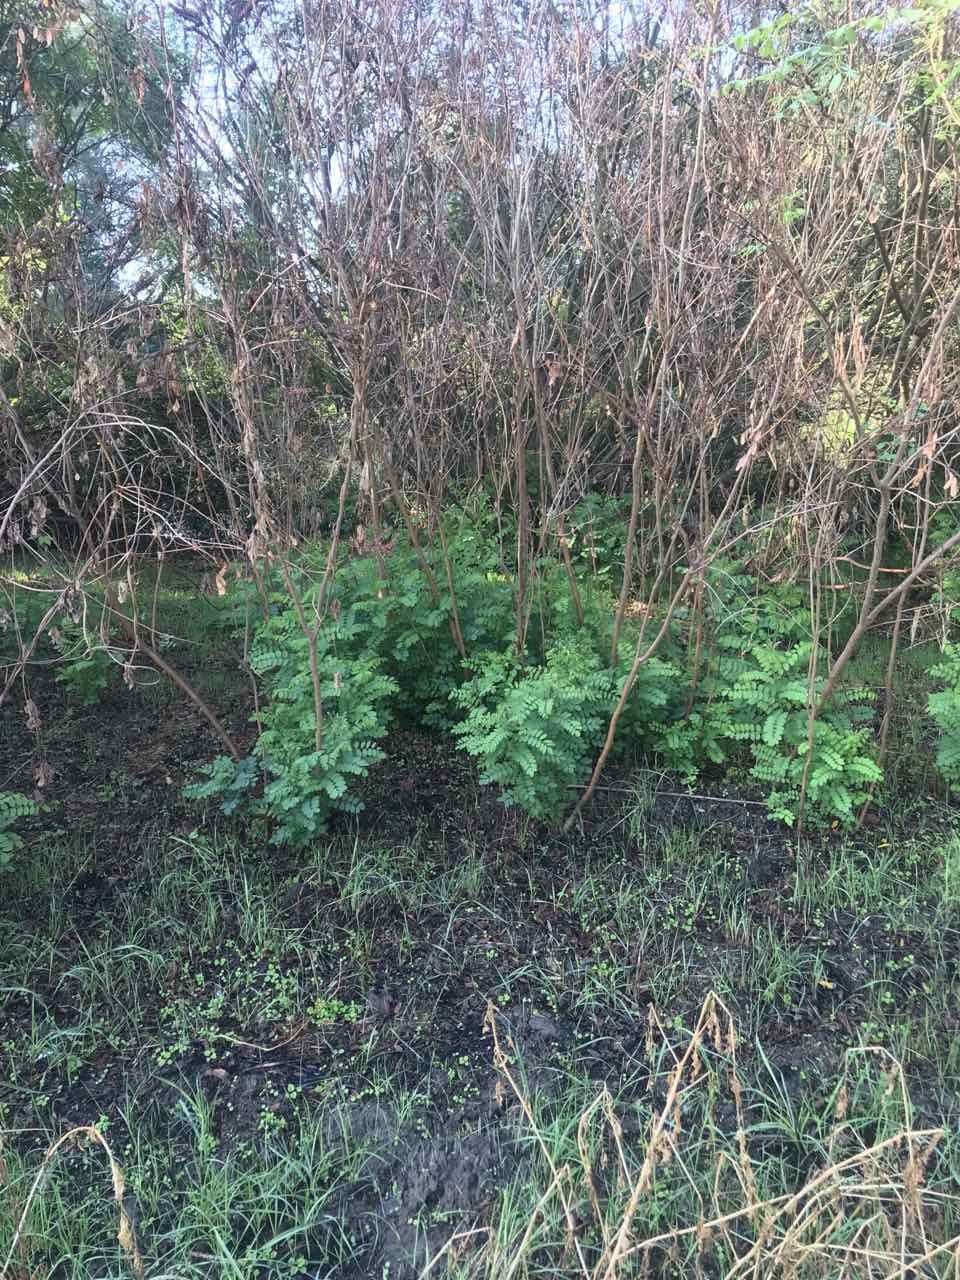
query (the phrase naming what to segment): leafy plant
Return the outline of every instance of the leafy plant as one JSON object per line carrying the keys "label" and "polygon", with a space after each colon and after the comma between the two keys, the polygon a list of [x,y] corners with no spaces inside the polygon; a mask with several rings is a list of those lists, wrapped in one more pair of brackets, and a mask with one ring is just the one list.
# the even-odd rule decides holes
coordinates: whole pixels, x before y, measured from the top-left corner
{"label": "leafy plant", "polygon": [[344,1001],[337,997],[320,995],[316,998],[307,1010],[308,1016],[313,1023],[320,1025],[332,1023],[345,1023],[352,1024],[357,1022],[361,1015],[361,1005],[355,1001]]}
{"label": "leafy plant", "polygon": [[928,700],[928,711],[940,731],[941,736],[936,757],[937,766],[952,790],[960,792],[960,645],[948,643],[943,652],[943,660],[931,668],[931,676],[944,684],[943,688],[930,694]]}
{"label": "leafy plant", "polygon": [[730,737],[748,743],[753,757],[752,778],[773,786],[767,799],[771,814],[791,826],[797,818],[803,781],[806,777],[806,803],[813,815],[847,824],[854,820],[857,808],[868,799],[870,785],[882,781],[882,770],[868,753],[869,729],[855,725],[872,716],[865,704],[873,695],[866,689],[851,689],[835,694],[829,706],[816,718],[811,730],[809,709],[819,696],[823,682],[816,677],[811,688],[808,671],[813,645],[808,641],[784,651],[762,646],[753,650],[754,667],[742,673],[723,700],[730,713]]}
{"label": "leafy plant", "polygon": [[49,616],[50,605],[55,602],[55,593],[43,582],[27,589],[18,589],[8,581],[0,589],[0,654],[16,659],[24,648],[36,644],[36,650],[44,660],[55,666],[55,680],[65,688],[70,697],[87,706],[94,705],[104,693],[118,668],[109,651],[109,636],[105,644],[99,633],[99,606],[92,604],[90,610],[93,618],[84,616],[79,593],[68,592],[69,599],[60,601],[63,611],[53,624]]}
{"label": "leafy plant", "polygon": [[598,493],[589,493],[576,507],[565,523],[565,532],[572,560],[596,576],[604,578],[618,587],[627,526],[623,500]]}
{"label": "leafy plant", "polygon": [[334,589],[340,608],[349,611],[361,628],[366,649],[379,655],[385,672],[397,683],[396,714],[418,725],[447,731],[456,718],[451,694],[467,676],[453,630],[454,603],[467,653],[504,648],[512,632],[512,582],[498,568],[496,548],[489,535],[458,510],[447,515],[446,548],[453,568],[454,588],[452,593],[441,547],[425,539],[418,555],[405,537],[398,537],[386,555],[347,555],[339,567]]}
{"label": "leafy plant", "polygon": [[461,661],[450,629],[451,605],[447,588],[434,600],[427,579],[411,547],[400,544],[381,565],[372,555],[346,561],[338,575],[336,590],[341,606],[352,609],[363,626],[366,646],[378,655],[397,690],[396,709],[399,717],[435,728],[446,728],[450,718],[449,694],[461,677]]}
{"label": "leafy plant", "polygon": [[258,779],[259,771],[256,760],[250,756],[237,761],[226,755],[222,755],[200,768],[204,779],[184,786],[183,791],[185,798],[195,800],[220,799],[222,812],[228,817],[251,806],[251,791]]}
{"label": "leafy plant", "polygon": [[36,815],[38,811],[37,803],[20,793],[0,792],[0,872],[9,868],[13,856],[23,845],[22,837],[11,828],[20,819]]}
{"label": "leafy plant", "polygon": [[583,644],[564,643],[548,651],[544,666],[530,670],[514,655],[488,653],[470,664],[476,675],[452,696],[468,712],[465,721],[453,729],[463,749],[480,761],[482,782],[501,785],[504,803],[517,805],[536,818],[551,818],[560,813],[570,800],[570,784],[580,780],[600,738],[615,696],[615,682],[611,672],[602,669],[597,655]]}
{"label": "leafy plant", "polygon": [[55,677],[70,695],[86,706],[95,705],[106,691],[114,665],[108,653],[103,647],[95,645],[82,625],[66,618],[50,631],[50,640],[62,660]]}
{"label": "leafy plant", "polygon": [[[945,628],[955,628],[960,619],[960,569],[952,560],[948,560],[938,576],[937,584],[933,593],[933,599],[941,611]],[[937,548],[958,531],[958,518],[954,504],[950,509],[937,512],[931,522],[930,543]]]}
{"label": "leafy plant", "polygon": [[[272,615],[257,631],[250,662],[262,685],[261,734],[250,757],[238,763],[220,756],[186,792],[194,798],[219,797],[225,813],[246,812],[272,821],[275,840],[303,844],[324,829],[333,811],[358,808],[353,786],[383,754],[378,745],[393,713],[453,735],[480,764],[482,780],[502,786],[504,799],[541,819],[557,815],[570,801],[571,784],[584,781],[633,656],[638,621],[628,616],[614,668],[607,667],[614,601],[607,582],[583,580],[576,603],[564,568],[550,557],[537,564],[529,585],[527,647],[519,657],[508,648],[515,630],[513,578],[498,566],[496,541],[489,530],[460,511],[448,513],[444,539],[452,575],[439,543],[424,536],[418,549],[400,534],[371,554],[356,542],[344,548],[315,653],[324,716],[318,747],[309,645],[289,596],[279,589],[272,596]],[[695,645],[693,615],[679,609],[668,646],[642,665],[618,727],[617,752],[636,757],[652,752],[691,783],[711,766],[765,784],[771,814],[788,823],[796,822],[802,791],[810,817],[849,823],[881,775],[868,747],[866,691],[838,692],[810,730],[809,707],[823,689],[810,639],[812,621],[803,591],[791,585],[762,586],[736,563],[717,561],[709,570]],[[295,568],[297,590],[309,617],[322,548],[313,548]],[[465,662],[453,630],[454,607],[468,657]]]}
{"label": "leafy plant", "polygon": [[[251,756],[237,762],[221,755],[204,769],[204,779],[185,788],[187,798],[204,799],[219,795],[224,813],[244,812],[273,822],[272,842],[304,845],[323,831],[334,811],[357,812],[362,806],[349,787],[384,756],[374,742],[387,732],[388,704],[397,689],[394,681],[382,673],[377,655],[363,649],[360,623],[350,611],[328,619],[317,636],[316,661],[323,715],[318,744],[316,710],[308,640],[300,627],[293,608],[288,607],[261,626],[251,653],[251,667],[264,683],[264,700],[260,713],[261,731]],[[262,790],[256,795],[257,780],[263,780]]]}
{"label": "leafy plant", "polygon": [[691,713],[661,727],[658,747],[666,762],[691,781],[706,762],[735,768],[739,760],[750,778],[767,785],[770,814],[791,826],[797,819],[805,779],[807,812],[815,818],[850,823],[869,794],[869,788],[882,780],[882,771],[869,752],[870,731],[861,724],[873,714],[864,704],[873,697],[868,689],[851,689],[838,692],[814,722],[811,736],[809,707],[816,702],[824,683],[818,675],[810,682],[809,673],[813,645],[807,641],[782,649],[770,644],[755,645],[747,654],[721,657],[699,690]]}
{"label": "leafy plant", "polygon": [[[687,719],[683,702],[689,686],[689,678],[681,666],[676,662],[652,656],[641,666],[620,722],[622,739],[617,746],[621,755],[630,752],[635,755],[657,750],[661,745],[661,735],[674,725],[683,726]],[[632,661],[632,641],[621,644],[621,655],[616,670],[616,686],[619,693]],[[696,739],[688,735],[691,744]]]}
{"label": "leafy plant", "polygon": [[710,626],[716,648],[722,653],[744,656],[757,644],[770,644],[778,647],[801,642],[812,634],[812,617],[802,588],[792,584],[760,585],[756,577],[745,572],[736,562],[719,560],[711,566],[707,576],[707,595]]}

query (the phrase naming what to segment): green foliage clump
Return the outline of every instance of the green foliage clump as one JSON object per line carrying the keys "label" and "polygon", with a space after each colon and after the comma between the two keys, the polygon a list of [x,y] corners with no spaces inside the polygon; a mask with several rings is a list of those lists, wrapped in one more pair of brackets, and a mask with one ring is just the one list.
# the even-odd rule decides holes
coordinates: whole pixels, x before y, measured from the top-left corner
{"label": "green foliage clump", "polygon": [[936,757],[937,767],[952,790],[960,792],[960,645],[948,643],[943,652],[942,661],[930,668],[932,677],[944,684],[943,688],[930,694],[928,700],[928,710],[941,734]]}
{"label": "green foliage clump", "polygon": [[708,571],[706,599],[708,624],[713,642],[720,654],[743,655],[760,643],[781,646],[799,643],[811,637],[813,621],[804,592],[798,586],[790,584],[764,585],[734,562],[719,560]]}
{"label": "green foliage clump", "polygon": [[11,828],[20,819],[36,815],[38,811],[37,803],[20,793],[0,792],[0,871],[7,870],[14,855],[23,845],[22,837]]}
{"label": "green foliage clump", "polygon": [[71,697],[88,706],[96,704],[108,688],[113,670],[113,662],[105,649],[92,643],[82,625],[65,618],[50,633],[51,643],[62,660],[55,677]]}
{"label": "green foliage clump", "polygon": [[810,707],[817,704],[825,683],[818,673],[823,654],[811,639],[813,622],[800,589],[790,586],[758,588],[754,579],[733,565],[719,563],[712,568],[707,585],[708,656],[705,668],[682,710],[660,724],[656,748],[667,766],[692,783],[710,765],[763,784],[771,816],[791,825],[797,821],[805,778],[805,811],[810,818],[849,824],[883,775],[869,749],[870,690],[852,688],[835,692],[810,729]]}
{"label": "green foliage clump", "polygon": [[15,584],[7,582],[0,591],[0,657],[17,661],[24,649],[36,642],[33,652],[44,662],[55,666],[55,679],[66,691],[68,698],[87,706],[95,705],[105,692],[119,670],[119,665],[110,651],[112,637],[100,638],[101,605],[95,601],[87,617],[79,607],[66,608],[52,622],[48,616],[53,594],[48,587],[17,589]]}
{"label": "green foliage clump", "polygon": [[397,685],[396,713],[399,718],[437,730],[449,730],[457,716],[450,697],[466,676],[453,629],[454,602],[467,652],[504,648],[512,628],[512,584],[505,574],[499,573],[491,543],[471,523],[452,520],[446,547],[456,574],[452,593],[440,547],[424,547],[418,555],[408,541],[399,541],[386,557],[356,556],[345,560],[337,574],[335,589],[341,607],[351,609],[361,627],[368,649],[379,654],[385,671]]}
{"label": "green foliage clump", "polygon": [[756,645],[747,655],[721,660],[698,691],[690,714],[662,727],[658,747],[666,763],[692,782],[706,762],[735,770],[739,765],[750,778],[769,787],[767,801],[771,815],[792,826],[798,817],[802,787],[806,777],[806,810],[811,817],[849,824],[855,819],[857,809],[868,799],[870,787],[882,781],[882,771],[869,752],[870,730],[862,724],[873,714],[864,704],[873,696],[867,689],[838,691],[816,719],[810,734],[810,708],[818,698],[824,683],[821,677],[809,678],[813,644],[808,641],[781,650],[772,645]]}
{"label": "green foliage clump", "polygon": [[454,700],[468,712],[465,721],[453,729],[463,749],[480,762],[482,782],[500,785],[505,803],[518,805],[535,818],[555,817],[571,801],[570,785],[581,779],[604,730],[616,695],[613,673],[602,669],[597,655],[584,644],[566,643],[550,650],[542,667],[530,669],[512,654],[485,654],[470,664],[475,675],[454,694]]}
{"label": "green foliage clump", "polygon": [[[941,611],[946,627],[953,629],[960,621],[960,569],[952,557],[945,562],[938,578],[937,585],[933,593],[933,601]],[[957,532],[960,527],[960,519],[954,502],[950,507],[936,512],[931,521],[930,544],[932,548],[938,548]]]}
{"label": "green foliage clump", "polygon": [[259,777],[259,770],[256,760],[248,756],[237,761],[226,755],[221,755],[201,768],[202,779],[183,787],[184,798],[201,801],[218,798],[223,813],[228,816],[245,812],[252,808],[251,793]]}
{"label": "green foliage clump", "polygon": [[623,551],[626,526],[625,502],[621,499],[595,493],[587,495],[576,507],[566,521],[564,530],[572,560],[575,564],[618,587],[622,574]]}
{"label": "green foliage clump", "polygon": [[316,659],[322,714],[319,746],[309,639],[300,627],[294,608],[288,603],[260,628],[249,660],[263,684],[264,702],[260,711],[261,730],[251,756],[236,762],[222,755],[206,767],[204,779],[186,787],[185,796],[194,799],[220,798],[224,813],[245,813],[269,820],[273,826],[272,842],[302,846],[325,830],[333,812],[357,812],[362,806],[348,788],[384,756],[375,743],[387,732],[389,703],[397,686],[382,670],[378,656],[365,647],[362,625],[352,610],[328,619],[317,634]]}
{"label": "green foliage clump", "polygon": [[[581,580],[578,614],[564,567],[548,557],[529,578],[529,620],[524,651],[515,653],[514,580],[498,563],[495,539],[482,521],[450,511],[443,544],[424,535],[418,548],[402,536],[365,555],[362,545],[345,546],[316,639],[316,663],[324,717],[318,746],[309,642],[291,597],[279,588],[271,599],[272,615],[256,631],[250,662],[261,686],[260,734],[250,757],[238,763],[221,756],[186,793],[198,799],[219,797],[224,811],[270,819],[274,841],[303,845],[324,829],[334,811],[356,812],[355,784],[383,754],[378,743],[395,717],[450,734],[479,764],[482,781],[500,786],[505,803],[519,806],[535,818],[554,818],[571,802],[573,785],[585,781],[633,659],[638,623],[627,618],[616,664],[608,662],[615,597],[603,580]],[[653,753],[690,783],[710,768],[763,785],[772,815],[790,824],[798,821],[801,792],[810,818],[849,824],[882,776],[869,747],[869,692],[852,688],[837,692],[810,728],[810,709],[823,693],[822,654],[811,642],[812,621],[802,590],[791,586],[761,586],[735,563],[716,563],[704,583],[702,620],[680,609],[665,649],[642,664],[621,718],[616,746],[621,757]],[[296,589],[307,619],[314,616],[315,588],[324,556],[315,547],[296,568]],[[455,611],[467,656],[456,642]]]}
{"label": "green foliage clump", "polygon": [[323,717],[319,750],[317,746],[315,701],[307,641],[289,609],[263,627],[251,656],[251,668],[264,679],[269,700],[261,712],[262,729],[254,751],[269,779],[261,803],[267,815],[278,823],[273,839],[302,845],[325,827],[333,811],[356,812],[363,806],[347,792],[350,784],[384,756],[375,743],[388,731],[388,704],[396,689],[395,682],[383,673],[378,655],[363,647],[362,625],[347,612],[322,626],[317,639],[317,664]]}
{"label": "green foliage clump", "polygon": [[860,806],[868,800],[870,787],[882,781],[882,771],[869,752],[870,731],[861,723],[872,716],[865,704],[873,696],[868,689],[851,689],[836,693],[810,728],[810,710],[822,691],[824,680],[808,676],[814,646],[808,640],[785,651],[766,646],[752,650],[753,667],[743,672],[723,697],[720,704],[728,718],[730,739],[748,744],[752,757],[751,778],[770,786],[768,805],[771,815],[792,826],[799,813],[801,790],[806,777],[806,804],[813,817],[852,824]]}

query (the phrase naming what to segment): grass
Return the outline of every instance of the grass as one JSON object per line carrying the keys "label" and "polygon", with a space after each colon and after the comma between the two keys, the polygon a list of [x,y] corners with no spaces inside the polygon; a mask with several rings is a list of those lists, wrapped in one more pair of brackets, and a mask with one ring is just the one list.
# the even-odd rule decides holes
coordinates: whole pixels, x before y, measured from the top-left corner
{"label": "grass", "polygon": [[[360,1145],[332,1141],[322,1115],[310,1117],[288,1131],[266,1131],[256,1148],[243,1144],[217,1159],[211,1105],[201,1094],[184,1091],[165,1128],[150,1134],[140,1127],[101,1122],[97,1132],[107,1132],[126,1171],[126,1202],[138,1241],[149,1229],[157,1274],[167,1269],[182,1277],[259,1275],[294,1276],[301,1274],[310,1254],[337,1268],[352,1260],[363,1242],[349,1237],[342,1224],[342,1200],[356,1184],[369,1157]],[[129,1274],[132,1259],[115,1240],[117,1207],[105,1192],[102,1154],[89,1142],[72,1147],[49,1174],[31,1206],[28,1232],[13,1252],[23,1275],[37,1262],[50,1274],[77,1277]],[[2,1201],[12,1211],[25,1203],[36,1172],[33,1163],[9,1152],[4,1159]],[[11,1251],[9,1223],[0,1244],[0,1261]]]}
{"label": "grass", "polygon": [[[491,1224],[478,1232],[483,1238],[478,1255],[452,1272],[463,1277],[561,1274],[646,1275],[651,1263],[659,1274],[834,1274],[833,1259],[844,1259],[845,1274],[858,1274],[881,1260],[905,1276],[917,1254],[947,1265],[956,1260],[957,1238],[934,1244],[919,1230],[914,1208],[956,1226],[956,1200],[935,1183],[913,1185],[910,1170],[930,1172],[933,1136],[912,1131],[909,1098],[898,1071],[881,1054],[881,1080],[865,1055],[851,1054],[833,1095],[798,1106],[767,1058],[760,1053],[768,1088],[744,1090],[738,1078],[736,1029],[729,1012],[714,996],[709,996],[684,1044],[657,1024],[646,1054],[653,1073],[642,1096],[629,1103],[575,1079],[547,1102],[539,1102],[495,1035],[495,1051],[501,1071],[522,1108],[539,1176],[526,1172],[504,1190]],[[903,1230],[898,1240],[885,1226],[892,1203],[901,1210]],[[865,1104],[872,1131],[870,1143],[863,1141],[857,1104]],[[726,1093],[732,1115],[725,1129],[718,1122]]]}
{"label": "grass", "polygon": [[[639,841],[613,823],[613,835],[544,844],[536,829],[523,829],[509,857],[480,832],[427,825],[404,844],[358,827],[319,846],[296,868],[230,834],[148,835],[121,874],[98,879],[92,901],[77,901],[98,852],[88,844],[36,842],[22,861],[24,904],[6,918],[0,957],[0,1121],[5,1133],[0,1259],[49,1145],[72,1123],[96,1124],[122,1165],[148,1275],[250,1277],[356,1274],[482,1276],[643,1275],[641,1239],[653,1239],[646,1265],[677,1275],[735,1273],[757,1246],[761,1218],[774,1214],[762,1251],[764,1274],[834,1275],[823,1259],[845,1249],[849,1275],[865,1275],[868,1245],[891,1273],[923,1249],[917,1222],[889,1236],[931,1135],[882,1146],[898,1132],[946,1130],[923,1162],[921,1195],[928,1241],[945,1241],[957,1224],[951,1184],[960,1173],[956,1134],[960,1044],[956,1031],[960,837],[949,826],[912,838],[892,831],[868,844],[841,837],[765,842],[758,828],[658,826],[654,811]],[[102,1150],[87,1142],[65,1148],[45,1175],[5,1278],[126,1275]],[[803,1232],[774,1211],[840,1157],[850,1163],[806,1206]],[[660,1137],[653,1129],[680,1071],[682,1083]],[[947,1274],[943,1254],[930,1260],[929,1275]],[[388,1014],[371,1000],[387,987]],[[704,999],[723,1025],[716,1035]],[[437,1169],[434,1183],[410,1172]],[[628,1218],[630,1246],[617,1246]]]}

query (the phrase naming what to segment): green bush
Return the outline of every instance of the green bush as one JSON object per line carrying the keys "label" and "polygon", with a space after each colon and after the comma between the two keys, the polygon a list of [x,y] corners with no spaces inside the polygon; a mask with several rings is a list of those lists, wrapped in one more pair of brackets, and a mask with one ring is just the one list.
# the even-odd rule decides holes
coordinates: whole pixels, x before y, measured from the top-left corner
{"label": "green bush", "polygon": [[803,779],[806,775],[806,808],[813,817],[849,825],[870,795],[870,786],[882,781],[882,771],[869,753],[870,729],[859,726],[873,717],[868,705],[873,693],[862,688],[838,691],[817,718],[810,735],[809,706],[819,698],[824,682],[819,676],[810,683],[808,673],[813,646],[808,640],[785,651],[760,646],[753,651],[754,668],[742,673],[723,699],[730,714],[731,738],[748,743],[753,759],[751,777],[770,786],[768,805],[771,815],[791,825],[797,820]]}
{"label": "green bush", "polygon": [[[813,621],[803,590],[793,585],[761,586],[734,563],[718,561],[710,569],[706,583],[702,670],[692,697],[688,687],[685,704],[659,725],[655,748],[666,766],[691,783],[710,767],[763,784],[771,816],[792,825],[797,819],[803,780],[806,775],[805,811],[809,819],[850,824],[882,774],[870,751],[871,692],[860,688],[837,691],[817,719],[809,742],[809,704],[818,700],[825,682],[818,673],[823,663],[823,650],[813,654]],[[675,641],[671,651],[677,664],[681,650]],[[810,685],[811,659],[816,672]]]}
{"label": "green bush", "polygon": [[[451,695],[467,676],[452,630],[453,601],[440,548],[428,546],[422,550],[438,594],[435,600],[415,549],[400,539],[382,563],[373,555],[346,559],[338,576],[336,591],[341,607],[352,609],[362,625],[368,647],[380,656],[385,670],[397,686],[396,714],[403,720],[437,730],[449,730],[457,717]],[[505,647],[512,632],[512,582],[498,570],[494,545],[469,523],[451,517],[446,546],[455,568],[456,606],[467,654]]]}
{"label": "green bush", "polygon": [[[492,524],[455,510],[445,516],[445,540],[455,578],[452,590],[439,543],[425,536],[418,552],[403,535],[374,555],[345,544],[316,648],[324,713],[321,750],[316,745],[309,647],[287,593],[278,589],[271,599],[271,618],[256,631],[250,662],[261,686],[261,732],[250,758],[237,764],[221,756],[187,792],[197,798],[218,796],[225,811],[270,818],[275,840],[303,844],[324,828],[333,812],[358,808],[352,787],[383,754],[378,744],[393,717],[450,734],[479,764],[482,781],[501,786],[504,800],[541,819],[559,815],[572,799],[572,785],[585,782],[633,657],[639,623],[626,619],[617,664],[608,666],[615,601],[608,579],[581,578],[579,620],[565,569],[553,558],[535,566],[528,585],[529,618],[525,653],[515,655],[514,582],[501,566]],[[803,591],[793,586],[761,586],[735,563],[717,562],[705,581],[703,626],[694,634],[692,616],[679,610],[663,651],[643,664],[621,719],[616,746],[621,758],[653,754],[691,783],[710,768],[763,785],[772,815],[791,824],[798,818],[801,789],[810,818],[849,824],[881,775],[869,747],[869,693],[853,689],[836,693],[809,733],[809,702],[822,692],[820,653],[811,651],[812,622]],[[306,552],[294,579],[308,617],[326,552],[317,546]],[[463,661],[451,627],[454,595],[467,656]],[[612,543],[612,505],[601,505],[596,517]]]}
{"label": "green bush", "polygon": [[462,748],[479,761],[482,782],[499,784],[506,804],[517,804],[535,818],[554,818],[571,802],[571,784],[581,781],[601,738],[616,695],[614,678],[610,670],[603,670],[595,653],[583,644],[568,643],[549,650],[543,667],[529,668],[511,654],[486,654],[469,664],[475,676],[453,694],[455,701],[467,711],[465,722],[453,728]]}
{"label": "green bush", "polygon": [[809,672],[813,646],[809,640],[782,650],[769,644],[755,646],[747,654],[721,656],[701,686],[689,715],[661,727],[658,747],[666,763],[692,781],[706,762],[731,768],[741,767],[749,777],[769,788],[767,802],[771,815],[791,825],[797,820],[803,780],[806,775],[806,812],[816,819],[851,823],[869,795],[869,788],[882,780],[882,772],[869,752],[870,730],[862,723],[873,716],[868,705],[873,693],[862,688],[838,691],[815,721],[810,739],[809,706],[822,692],[824,681],[818,675],[810,685]]}
{"label": "green bush", "polygon": [[[224,812],[270,819],[274,841],[302,845],[324,830],[333,811],[355,812],[360,806],[350,787],[384,756],[377,744],[396,715],[435,729],[450,729],[457,715],[451,696],[467,676],[451,630],[451,597],[443,561],[436,547],[424,549],[439,594],[435,600],[415,549],[402,538],[383,555],[363,554],[344,548],[316,645],[323,713],[321,750],[317,750],[309,646],[289,595],[279,588],[270,596],[271,617],[256,630],[250,663],[261,687],[261,731],[251,757],[238,763],[221,756],[205,768],[203,778],[185,788],[189,799],[219,798]],[[511,587],[496,571],[490,543],[467,522],[451,529],[449,548],[457,563],[457,604],[466,641],[471,647],[502,643],[511,621]],[[294,570],[294,582],[308,617],[312,614],[325,551],[316,546]]]}
{"label": "green bush", "polygon": [[49,632],[51,643],[61,659],[55,678],[65,689],[70,696],[87,707],[96,704],[108,688],[115,665],[108,652],[101,646],[96,645],[82,625],[65,618]]}
{"label": "green bush", "polygon": [[79,607],[72,615],[64,606],[53,622],[46,623],[47,612],[56,599],[55,594],[47,585],[32,589],[6,587],[0,593],[0,658],[16,661],[19,657],[21,645],[29,646],[42,628],[34,654],[44,662],[55,664],[55,678],[71,698],[86,706],[95,705],[120,669],[99,637],[100,607],[97,603],[90,608],[91,618],[82,619]]}
{"label": "green bush", "polygon": [[606,580],[617,591],[621,582],[629,503],[622,499],[599,494],[590,494],[578,504],[565,522],[564,529],[573,562],[593,575]]}
{"label": "green bush", "polygon": [[930,694],[928,700],[928,710],[941,734],[936,757],[937,767],[952,790],[960,792],[960,645],[949,644],[944,648],[942,661],[931,667],[931,676],[944,684],[943,688]]}
{"label": "green bush", "polygon": [[384,756],[375,743],[385,735],[389,721],[388,706],[397,686],[382,672],[379,657],[364,648],[361,624],[350,610],[326,621],[317,638],[317,658],[323,718],[320,748],[316,740],[316,712],[308,640],[300,628],[294,607],[288,606],[260,627],[251,654],[251,667],[262,682],[261,730],[251,757],[236,762],[222,755],[206,767],[204,779],[185,788],[185,796],[194,799],[220,798],[223,811],[268,819],[273,827],[272,842],[303,846],[325,830],[333,812],[357,812],[362,806],[349,787]]}

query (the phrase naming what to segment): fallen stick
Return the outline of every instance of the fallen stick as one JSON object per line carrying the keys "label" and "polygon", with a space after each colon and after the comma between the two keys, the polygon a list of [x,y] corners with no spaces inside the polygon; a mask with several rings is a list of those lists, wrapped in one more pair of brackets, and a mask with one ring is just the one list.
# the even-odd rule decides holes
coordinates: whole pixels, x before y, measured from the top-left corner
{"label": "fallen stick", "polygon": [[[716,796],[694,793],[682,793],[655,789],[653,795],[662,797],[695,800],[717,803],[749,806],[766,807],[766,802],[737,798]],[[611,793],[630,795],[635,793],[629,788],[604,785],[599,785],[593,790]],[[585,790],[587,784],[578,784],[572,783],[568,785],[570,789]]]}

